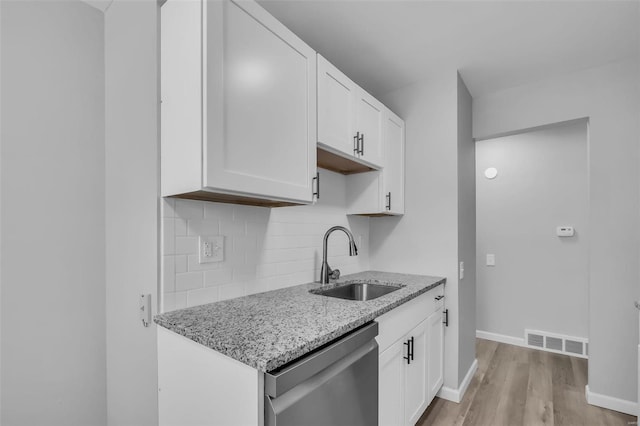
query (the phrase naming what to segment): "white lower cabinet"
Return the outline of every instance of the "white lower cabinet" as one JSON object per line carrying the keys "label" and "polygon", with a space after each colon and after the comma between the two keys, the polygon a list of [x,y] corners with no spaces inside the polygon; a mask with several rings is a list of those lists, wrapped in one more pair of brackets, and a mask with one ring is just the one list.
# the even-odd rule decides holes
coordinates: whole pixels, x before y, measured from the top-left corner
{"label": "white lower cabinet", "polygon": [[378,318],[380,330],[378,343],[380,347],[379,364],[379,426],[392,426],[415,425],[442,386],[443,380],[443,349],[442,298],[435,300],[444,291],[440,286]]}
{"label": "white lower cabinet", "polygon": [[379,425],[402,425],[404,422],[404,407],[403,396],[405,392],[405,361],[403,355],[405,351],[403,341],[399,340],[379,355]]}
{"label": "white lower cabinet", "polygon": [[443,384],[444,368],[444,359],[443,355],[444,339],[443,308],[439,308],[437,311],[430,315],[427,321],[429,329],[428,336],[428,347],[427,351],[428,357],[428,383],[429,401],[433,400]]}
{"label": "white lower cabinet", "polygon": [[426,380],[428,371],[428,345],[429,339],[428,335],[429,329],[428,324],[428,320],[424,320],[408,334],[406,343],[408,358],[405,368],[405,400],[404,407],[406,423],[412,425],[416,423],[430,402],[428,391],[428,380]]}

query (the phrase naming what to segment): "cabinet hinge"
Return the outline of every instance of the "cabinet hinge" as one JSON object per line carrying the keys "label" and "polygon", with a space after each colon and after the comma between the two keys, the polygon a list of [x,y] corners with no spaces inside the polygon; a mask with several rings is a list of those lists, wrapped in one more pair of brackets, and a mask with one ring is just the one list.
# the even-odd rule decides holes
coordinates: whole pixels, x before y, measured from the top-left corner
{"label": "cabinet hinge", "polygon": [[[317,172],[315,177],[312,178],[312,197],[315,196],[318,201],[320,197],[320,177],[319,172]],[[313,184],[315,180],[315,191],[314,188],[313,190],[314,186]]]}

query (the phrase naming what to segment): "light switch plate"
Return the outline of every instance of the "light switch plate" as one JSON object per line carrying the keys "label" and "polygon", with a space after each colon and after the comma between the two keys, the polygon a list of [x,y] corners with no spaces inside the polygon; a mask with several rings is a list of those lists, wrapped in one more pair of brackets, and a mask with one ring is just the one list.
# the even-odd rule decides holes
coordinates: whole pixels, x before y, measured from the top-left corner
{"label": "light switch plate", "polygon": [[487,254],[486,257],[486,266],[495,266],[495,254]]}
{"label": "light switch plate", "polygon": [[571,226],[558,226],[556,230],[556,232],[557,236],[562,237],[573,237],[574,235],[574,228]]}
{"label": "light switch plate", "polygon": [[224,260],[224,236],[199,236],[199,264],[221,262]]}

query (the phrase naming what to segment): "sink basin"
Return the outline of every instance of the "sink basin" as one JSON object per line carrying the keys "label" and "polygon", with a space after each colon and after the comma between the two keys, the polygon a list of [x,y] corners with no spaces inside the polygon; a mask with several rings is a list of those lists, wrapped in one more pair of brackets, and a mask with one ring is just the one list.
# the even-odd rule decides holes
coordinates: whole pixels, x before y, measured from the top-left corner
{"label": "sink basin", "polygon": [[312,293],[325,296],[357,301],[365,301],[372,300],[400,289],[402,287],[367,283],[357,283],[350,283],[327,289],[315,289]]}

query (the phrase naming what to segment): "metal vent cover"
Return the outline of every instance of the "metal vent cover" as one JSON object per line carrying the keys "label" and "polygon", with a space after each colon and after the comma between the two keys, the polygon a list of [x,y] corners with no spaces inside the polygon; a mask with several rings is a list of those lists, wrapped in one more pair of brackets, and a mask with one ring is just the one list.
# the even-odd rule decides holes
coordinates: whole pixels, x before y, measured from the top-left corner
{"label": "metal vent cover", "polygon": [[541,335],[531,334],[532,333],[528,334],[528,345],[531,346],[540,347],[544,347],[544,336]]}
{"label": "metal vent cover", "polygon": [[531,329],[525,329],[525,346],[536,349],[546,351],[584,358],[588,358],[588,339],[581,337],[571,336],[539,330]]}
{"label": "metal vent cover", "polygon": [[563,350],[563,340],[560,338],[553,337],[547,336],[546,339],[546,348],[554,350],[561,351]]}
{"label": "metal vent cover", "polygon": [[582,355],[583,353],[583,344],[582,342],[566,339],[565,342],[565,351],[568,352]]}

